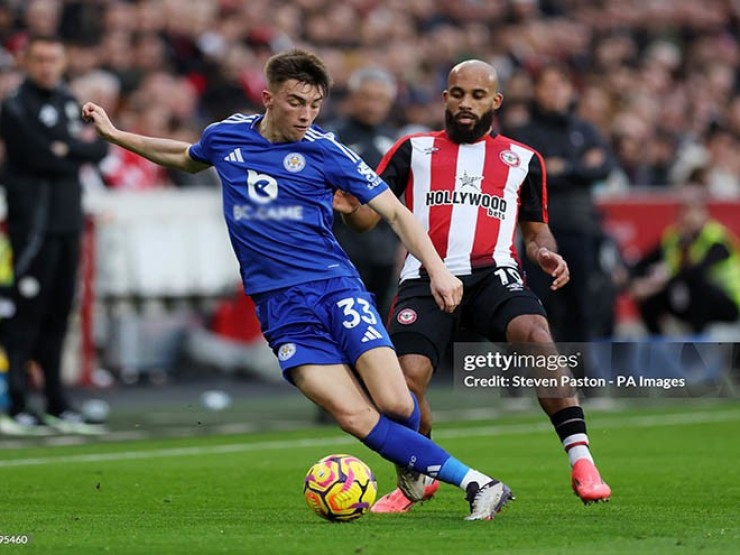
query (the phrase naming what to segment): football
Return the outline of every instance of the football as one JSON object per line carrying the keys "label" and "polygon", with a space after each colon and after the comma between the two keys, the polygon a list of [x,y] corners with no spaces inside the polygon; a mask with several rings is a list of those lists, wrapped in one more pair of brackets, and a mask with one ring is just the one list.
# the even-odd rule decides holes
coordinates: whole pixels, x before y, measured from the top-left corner
{"label": "football", "polygon": [[308,470],[304,482],[304,494],[307,505],[319,516],[330,521],[341,522],[354,520],[367,513],[375,500],[377,492],[376,480],[370,468],[358,458],[347,454],[332,454],[321,459]]}

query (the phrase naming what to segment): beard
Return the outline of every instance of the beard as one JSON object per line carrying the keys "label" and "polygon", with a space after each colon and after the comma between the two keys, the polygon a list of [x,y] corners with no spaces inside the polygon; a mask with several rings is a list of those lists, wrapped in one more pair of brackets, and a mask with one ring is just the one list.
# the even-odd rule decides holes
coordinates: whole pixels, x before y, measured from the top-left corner
{"label": "beard", "polygon": [[473,143],[479,140],[487,134],[492,126],[494,115],[494,109],[485,113],[476,121],[472,127],[463,126],[458,123],[454,116],[449,110],[445,110],[445,128],[448,135],[452,141],[458,144],[469,143]]}

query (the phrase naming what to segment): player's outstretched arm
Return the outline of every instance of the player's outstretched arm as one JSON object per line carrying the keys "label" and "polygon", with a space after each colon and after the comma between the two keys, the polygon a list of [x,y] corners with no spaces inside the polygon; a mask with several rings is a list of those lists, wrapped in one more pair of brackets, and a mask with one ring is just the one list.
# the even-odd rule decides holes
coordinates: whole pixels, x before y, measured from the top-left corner
{"label": "player's outstretched arm", "polygon": [[421,261],[430,278],[431,291],[439,307],[447,312],[453,312],[461,302],[463,290],[461,281],[449,272],[434,247],[431,240],[422,226],[413,215],[398,199],[391,190],[387,190],[377,196],[368,203],[371,208],[382,216],[390,225],[408,251]]}
{"label": "player's outstretched arm", "polygon": [[569,282],[570,278],[568,266],[562,256],[558,254],[556,242],[547,224],[540,222],[525,222],[520,223],[525,247],[528,258],[539,265],[543,271],[554,278],[550,288],[555,291]]}
{"label": "player's outstretched arm", "polygon": [[109,142],[131,151],[157,164],[191,173],[198,172],[210,166],[191,158],[188,151],[190,144],[180,141],[170,139],[149,137],[117,129],[113,124],[103,108],[91,102],[86,102],[82,108],[82,115],[84,120],[93,123],[100,137]]}

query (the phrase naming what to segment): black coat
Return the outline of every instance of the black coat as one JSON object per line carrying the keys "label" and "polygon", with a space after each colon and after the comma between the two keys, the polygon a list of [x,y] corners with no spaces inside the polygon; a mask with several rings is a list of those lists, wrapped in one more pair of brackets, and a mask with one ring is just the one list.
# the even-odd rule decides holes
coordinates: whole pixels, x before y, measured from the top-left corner
{"label": "black coat", "polygon": [[[337,215],[333,231],[338,240],[352,261],[361,264],[373,264],[388,266],[393,266],[398,258],[398,238],[388,224],[382,219],[373,230],[362,233],[355,232],[347,228]],[[386,125],[367,126],[353,119],[349,118],[327,126],[342,142],[354,150],[370,167],[376,168],[385,153],[393,146],[396,136],[396,132]]]}
{"label": "black coat", "polygon": [[[545,113],[534,108],[530,122],[524,126],[506,131],[507,135],[539,151],[546,160],[553,157],[563,158],[566,165],[565,172],[558,176],[547,174],[547,181],[549,224],[553,231],[562,230],[579,231],[593,233],[599,228],[598,219],[592,199],[592,188],[598,182],[607,178],[614,166],[613,156],[607,143],[594,126],[570,113],[563,114]],[[604,163],[596,167],[585,166],[583,159],[585,153],[594,148],[603,150],[606,156]]]}
{"label": "black coat", "polygon": [[[5,142],[6,158],[1,183],[6,188],[7,218],[11,235],[42,231],[46,233],[80,231],[83,221],[79,169],[84,163],[101,161],[107,153],[107,144],[99,138],[87,143],[79,138],[83,125],[78,102],[64,86],[50,90],[42,89],[27,80],[0,104],[0,137]],[[67,154],[60,156],[51,151],[54,142],[63,143],[67,146]]]}

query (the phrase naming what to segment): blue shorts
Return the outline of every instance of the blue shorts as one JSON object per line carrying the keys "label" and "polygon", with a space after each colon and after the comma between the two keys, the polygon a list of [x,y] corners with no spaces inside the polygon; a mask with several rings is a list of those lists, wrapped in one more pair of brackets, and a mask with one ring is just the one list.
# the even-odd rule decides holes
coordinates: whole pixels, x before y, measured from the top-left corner
{"label": "blue shorts", "polygon": [[373,298],[358,278],[337,277],[303,284],[253,296],[259,321],[264,335],[277,357],[286,379],[291,380],[286,371],[297,366],[308,364],[326,365],[335,364],[354,364],[363,353],[379,346],[394,348],[375,306]]}

